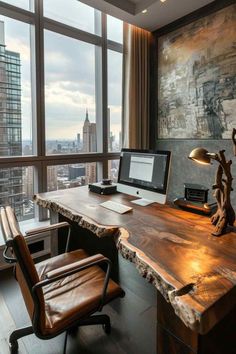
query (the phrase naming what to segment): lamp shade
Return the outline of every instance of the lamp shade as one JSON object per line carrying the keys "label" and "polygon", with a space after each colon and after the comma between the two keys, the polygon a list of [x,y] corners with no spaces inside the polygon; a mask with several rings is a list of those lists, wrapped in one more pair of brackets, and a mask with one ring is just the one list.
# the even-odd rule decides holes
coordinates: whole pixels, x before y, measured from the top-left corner
{"label": "lamp shade", "polygon": [[204,164],[210,164],[211,162],[211,154],[209,154],[207,150],[203,148],[196,148],[190,153],[189,158],[190,159],[199,163]]}

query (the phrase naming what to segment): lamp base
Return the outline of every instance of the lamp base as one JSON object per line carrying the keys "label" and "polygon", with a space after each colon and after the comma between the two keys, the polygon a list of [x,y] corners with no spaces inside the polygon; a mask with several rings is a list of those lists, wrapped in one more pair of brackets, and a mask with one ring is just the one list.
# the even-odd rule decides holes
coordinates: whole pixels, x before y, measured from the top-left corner
{"label": "lamp base", "polygon": [[216,203],[209,204],[207,203],[201,203],[189,201],[184,198],[177,198],[173,201],[174,203],[174,204],[181,208],[181,209],[199,214],[207,215],[209,216],[213,214],[213,212],[215,212],[217,205]]}
{"label": "lamp base", "polygon": [[211,223],[214,225],[216,225],[214,232],[211,234],[214,236],[219,236],[226,233],[227,227],[228,225],[233,226],[234,224],[235,218],[235,214],[234,210],[230,204],[226,209],[226,207],[222,209],[220,208],[219,207],[215,214],[211,217]]}

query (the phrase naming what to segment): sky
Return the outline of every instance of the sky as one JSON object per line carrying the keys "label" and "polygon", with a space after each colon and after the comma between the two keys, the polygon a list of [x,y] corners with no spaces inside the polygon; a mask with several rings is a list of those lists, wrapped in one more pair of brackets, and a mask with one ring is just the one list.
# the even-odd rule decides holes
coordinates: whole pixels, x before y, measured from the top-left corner
{"label": "sky", "polygon": [[[95,122],[96,111],[95,96],[95,50],[95,46],[90,44],[67,37],[45,30],[44,37],[45,61],[45,108],[46,130],[46,139],[75,139],[77,134],[82,132],[86,109],[88,109],[90,122]],[[5,39],[6,49],[20,53],[21,63],[22,113],[22,135],[24,141],[31,138],[32,125],[31,92],[32,94],[31,77],[30,33],[33,29],[27,24],[0,16],[0,20],[5,22]],[[94,10],[90,7],[75,0],[44,0],[44,15],[87,31],[94,31]],[[122,93],[121,89],[122,67],[122,55],[112,51],[108,51],[108,103],[111,113],[111,130],[118,140],[119,133],[121,128],[121,103]],[[121,21],[109,17],[108,24],[108,38],[119,41],[122,37],[122,26]],[[12,0],[9,2],[13,4],[20,1]],[[21,0],[21,4],[26,3],[26,0]]]}

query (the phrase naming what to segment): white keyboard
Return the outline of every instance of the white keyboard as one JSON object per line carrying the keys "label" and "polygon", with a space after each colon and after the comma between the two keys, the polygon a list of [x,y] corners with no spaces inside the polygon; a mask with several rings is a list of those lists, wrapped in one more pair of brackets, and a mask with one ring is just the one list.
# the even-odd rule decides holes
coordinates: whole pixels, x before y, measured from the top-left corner
{"label": "white keyboard", "polygon": [[115,202],[111,201],[107,201],[100,204],[100,206],[101,206],[108,209],[116,212],[120,214],[123,214],[128,212],[132,210],[132,207],[129,207],[120,203]]}

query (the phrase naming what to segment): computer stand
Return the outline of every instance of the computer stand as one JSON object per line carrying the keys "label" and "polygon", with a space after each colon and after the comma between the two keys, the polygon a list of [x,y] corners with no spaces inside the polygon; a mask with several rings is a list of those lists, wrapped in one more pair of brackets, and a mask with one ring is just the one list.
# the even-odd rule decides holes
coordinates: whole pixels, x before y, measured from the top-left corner
{"label": "computer stand", "polygon": [[136,199],[131,201],[131,203],[133,203],[140,206],[147,206],[153,203],[154,203],[154,201],[143,198],[139,198],[141,199]]}

